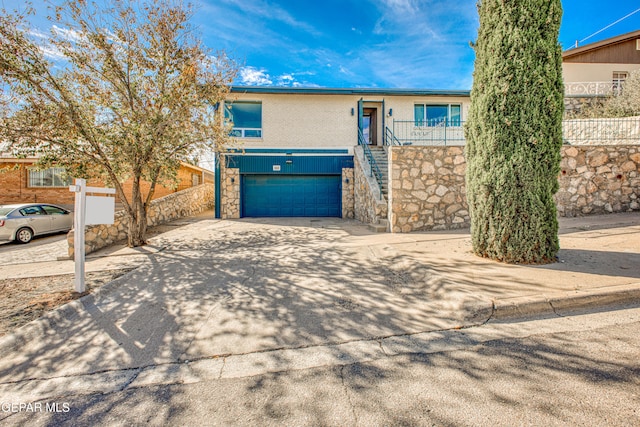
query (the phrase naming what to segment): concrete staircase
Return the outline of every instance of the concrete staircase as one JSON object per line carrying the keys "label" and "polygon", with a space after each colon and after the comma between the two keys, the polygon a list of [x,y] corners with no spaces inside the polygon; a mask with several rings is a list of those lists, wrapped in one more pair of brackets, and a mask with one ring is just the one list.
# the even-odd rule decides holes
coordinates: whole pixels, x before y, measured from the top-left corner
{"label": "concrete staircase", "polygon": [[[371,153],[382,175],[382,180],[381,185],[383,198],[386,200],[388,196],[388,188],[389,184],[388,173],[388,159],[387,154],[383,147],[379,146],[370,146]],[[378,218],[376,222],[368,225],[369,229],[374,232],[383,233],[388,231],[389,225],[387,218]]]}
{"label": "concrete staircase", "polygon": [[386,152],[383,147],[379,146],[370,146],[371,152],[382,175],[382,181],[381,183],[383,196],[386,200],[388,193],[388,160]]}
{"label": "concrete staircase", "polygon": [[374,232],[379,233],[385,233],[387,232],[389,227],[389,223],[387,219],[378,219],[377,223],[368,224],[368,229]]}

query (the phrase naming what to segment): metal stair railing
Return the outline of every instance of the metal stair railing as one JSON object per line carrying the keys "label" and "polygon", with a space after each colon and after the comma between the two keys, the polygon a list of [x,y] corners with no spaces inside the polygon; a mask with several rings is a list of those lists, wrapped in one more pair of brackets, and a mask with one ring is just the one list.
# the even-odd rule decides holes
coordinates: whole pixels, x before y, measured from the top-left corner
{"label": "metal stair railing", "polygon": [[384,145],[391,146],[391,145],[402,146],[401,142],[397,139],[391,129],[387,126],[385,128],[385,132]]}
{"label": "metal stair railing", "polygon": [[358,129],[358,144],[362,146],[364,151],[365,156],[369,162],[370,168],[370,176],[375,176],[379,189],[380,199],[384,198],[383,197],[382,186],[382,174],[373,155],[369,146],[366,142],[363,134],[361,129]]}

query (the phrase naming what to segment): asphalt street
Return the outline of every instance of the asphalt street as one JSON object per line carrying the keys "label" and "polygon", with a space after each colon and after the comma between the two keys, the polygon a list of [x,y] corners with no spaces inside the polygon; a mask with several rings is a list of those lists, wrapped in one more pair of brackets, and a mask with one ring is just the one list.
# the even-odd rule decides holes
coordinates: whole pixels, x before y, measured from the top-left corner
{"label": "asphalt street", "polygon": [[87,393],[69,393],[41,400],[42,411],[15,410],[1,413],[0,425],[58,426],[135,425],[174,426],[197,425],[289,425],[314,426],[433,425],[480,426],[545,425],[631,426],[640,424],[640,365],[638,354],[640,343],[640,307],[519,322],[491,323],[458,331],[444,339],[440,333],[433,332],[431,350],[393,355],[394,348],[388,343],[389,356],[366,362],[335,364],[307,369],[293,369],[229,378],[195,379],[164,384],[126,385],[121,390]]}

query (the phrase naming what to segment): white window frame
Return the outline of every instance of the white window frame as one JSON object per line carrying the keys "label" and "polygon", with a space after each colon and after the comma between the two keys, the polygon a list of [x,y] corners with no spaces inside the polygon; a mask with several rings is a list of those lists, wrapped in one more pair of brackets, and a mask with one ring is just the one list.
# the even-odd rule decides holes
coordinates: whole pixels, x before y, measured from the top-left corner
{"label": "white window frame", "polygon": [[233,123],[229,121],[226,116],[228,105],[241,104],[260,104],[260,128],[242,128],[233,126],[230,131],[229,135],[236,138],[259,139],[263,138],[263,126],[262,101],[246,100],[239,100],[237,101],[225,101],[224,108],[223,117],[225,125],[233,125]]}
{"label": "white window frame", "polygon": [[[61,167],[53,167],[41,170],[34,168],[28,168],[28,188],[65,188],[72,184],[72,177],[67,176],[66,169]],[[46,184],[47,181],[51,184]]]}
{"label": "white window frame", "polygon": [[623,88],[624,83],[629,76],[629,73],[625,71],[613,71],[612,76],[612,87],[614,91],[619,91]]}

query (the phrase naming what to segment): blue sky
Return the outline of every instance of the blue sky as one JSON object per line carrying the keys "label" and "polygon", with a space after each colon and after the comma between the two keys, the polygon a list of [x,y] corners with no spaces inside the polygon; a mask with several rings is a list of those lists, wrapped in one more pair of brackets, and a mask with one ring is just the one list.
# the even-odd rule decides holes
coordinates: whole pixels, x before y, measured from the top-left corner
{"label": "blue sky", "polygon": [[[394,87],[449,89],[467,89],[471,88],[474,54],[468,43],[477,35],[478,20],[475,0],[328,0],[316,1],[294,0],[201,0],[201,13],[197,20],[209,46],[222,47],[243,63],[245,67],[240,79],[244,84],[292,85],[338,87]],[[603,7],[602,0],[572,0],[563,2],[564,13],[560,37],[563,47],[567,48],[640,7],[638,2],[629,0],[617,1]],[[607,30],[584,42],[589,43],[640,28],[640,11]]]}
{"label": "blue sky", "polygon": [[[242,65],[236,84],[283,86],[357,87],[452,89],[471,89],[474,54],[469,44],[476,36],[478,24],[476,0],[223,0],[193,0],[197,10],[194,21],[205,44],[213,50],[223,49]],[[565,49],[639,8],[640,1],[624,0],[603,4],[602,0],[564,0],[563,5],[564,13],[559,40]],[[581,45],[640,29],[640,11],[585,41]],[[40,11],[41,0],[34,3]]]}

